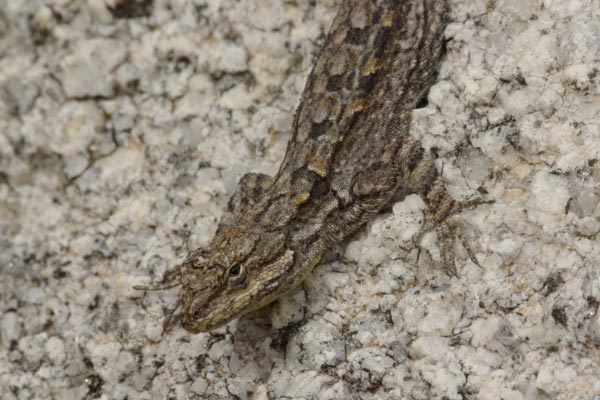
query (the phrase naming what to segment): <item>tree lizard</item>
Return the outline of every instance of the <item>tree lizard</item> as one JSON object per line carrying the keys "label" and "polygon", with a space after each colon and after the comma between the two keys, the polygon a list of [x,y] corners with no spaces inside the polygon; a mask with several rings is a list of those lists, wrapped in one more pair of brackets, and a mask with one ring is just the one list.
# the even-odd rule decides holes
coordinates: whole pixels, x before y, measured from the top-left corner
{"label": "tree lizard", "polygon": [[456,211],[477,201],[457,202],[446,191],[430,154],[409,133],[411,114],[434,80],[438,63],[442,53],[446,7],[446,0],[349,0],[342,3],[319,56],[309,76],[293,121],[292,132],[282,164],[274,177],[253,173],[243,176],[210,244],[191,252],[183,262],[167,271],[160,283],[154,286],[138,286],[137,289],[158,290],[181,286],[178,304],[182,326],[192,333],[209,331],[281,297],[300,284],[319,262],[323,253],[356,231],[378,213],[400,187],[419,193],[428,205],[430,215],[424,229],[434,228]]}

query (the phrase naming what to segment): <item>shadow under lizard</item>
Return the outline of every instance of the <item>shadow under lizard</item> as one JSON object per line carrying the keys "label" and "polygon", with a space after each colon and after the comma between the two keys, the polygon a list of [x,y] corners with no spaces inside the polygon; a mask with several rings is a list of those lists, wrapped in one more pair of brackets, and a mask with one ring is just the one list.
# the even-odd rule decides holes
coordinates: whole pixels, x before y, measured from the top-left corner
{"label": "shadow under lizard", "polygon": [[279,298],[298,286],[318,263],[323,253],[356,231],[378,213],[400,187],[420,194],[429,206],[429,229],[445,221],[449,215],[475,202],[456,202],[444,188],[431,156],[409,134],[411,113],[433,82],[442,51],[446,0],[352,0],[343,2],[307,82],[294,118],[291,136],[284,159],[277,174],[273,178],[262,174],[247,174],[241,180],[210,244],[191,252],[183,262],[167,271],[160,284],[137,289],[158,290],[181,286],[178,304],[182,326],[192,333],[209,331]]}

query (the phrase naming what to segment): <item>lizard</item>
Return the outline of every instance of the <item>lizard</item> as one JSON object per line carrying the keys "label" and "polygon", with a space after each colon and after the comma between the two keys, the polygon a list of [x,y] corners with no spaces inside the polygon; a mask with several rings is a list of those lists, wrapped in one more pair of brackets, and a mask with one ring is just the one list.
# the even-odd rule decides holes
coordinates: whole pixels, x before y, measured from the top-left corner
{"label": "lizard", "polygon": [[[166,271],[160,283],[135,289],[160,290],[181,286],[177,303],[167,316],[167,326],[178,307],[182,307],[179,316],[183,328],[192,333],[207,332],[274,301],[297,287],[319,262],[325,252],[352,234],[375,216],[401,187],[422,196],[430,212],[422,231],[437,227],[462,208],[478,204],[478,200],[456,201],[448,193],[434,164],[434,156],[409,135],[411,114],[434,81],[443,50],[447,8],[446,0],[347,0],[342,2],[320,53],[308,78],[293,120],[291,135],[282,164],[274,177],[252,172],[242,177],[209,245],[190,252],[183,262]],[[451,253],[449,246],[439,246],[445,255]]]}

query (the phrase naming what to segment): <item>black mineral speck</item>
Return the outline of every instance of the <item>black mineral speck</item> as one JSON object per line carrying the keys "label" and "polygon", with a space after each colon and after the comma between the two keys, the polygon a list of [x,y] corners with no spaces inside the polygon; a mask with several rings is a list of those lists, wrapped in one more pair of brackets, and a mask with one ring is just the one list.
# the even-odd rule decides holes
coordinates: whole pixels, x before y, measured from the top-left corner
{"label": "black mineral speck", "polygon": [[115,7],[109,7],[109,9],[115,18],[124,19],[130,19],[143,17],[147,17],[151,15],[153,6],[153,0],[118,0],[114,6]]}

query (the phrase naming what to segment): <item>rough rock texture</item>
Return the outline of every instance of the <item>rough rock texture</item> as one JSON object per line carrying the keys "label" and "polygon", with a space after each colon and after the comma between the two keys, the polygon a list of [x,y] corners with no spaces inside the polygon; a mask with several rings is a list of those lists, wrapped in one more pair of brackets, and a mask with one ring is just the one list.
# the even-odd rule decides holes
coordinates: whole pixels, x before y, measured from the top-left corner
{"label": "rough rock texture", "polygon": [[303,288],[286,299],[209,334],[192,335],[179,328],[163,335],[163,314],[175,299],[175,292],[143,293],[131,287],[157,277],[192,249],[207,242],[239,177],[249,170],[274,174],[282,158],[298,96],[336,9],[336,1],[224,0],[36,0],[0,2],[0,397],[4,399],[421,399],[588,399],[600,397],[600,119],[600,7],[595,0],[452,0],[447,48],[438,83],[430,90],[428,105],[414,112],[413,134],[437,152],[445,179],[457,199],[479,192],[494,202],[456,217],[482,268],[472,263],[458,242],[458,277],[443,275],[434,234],[425,237],[419,257],[409,240],[421,222],[425,204],[415,195],[399,196],[395,204],[315,269]]}

